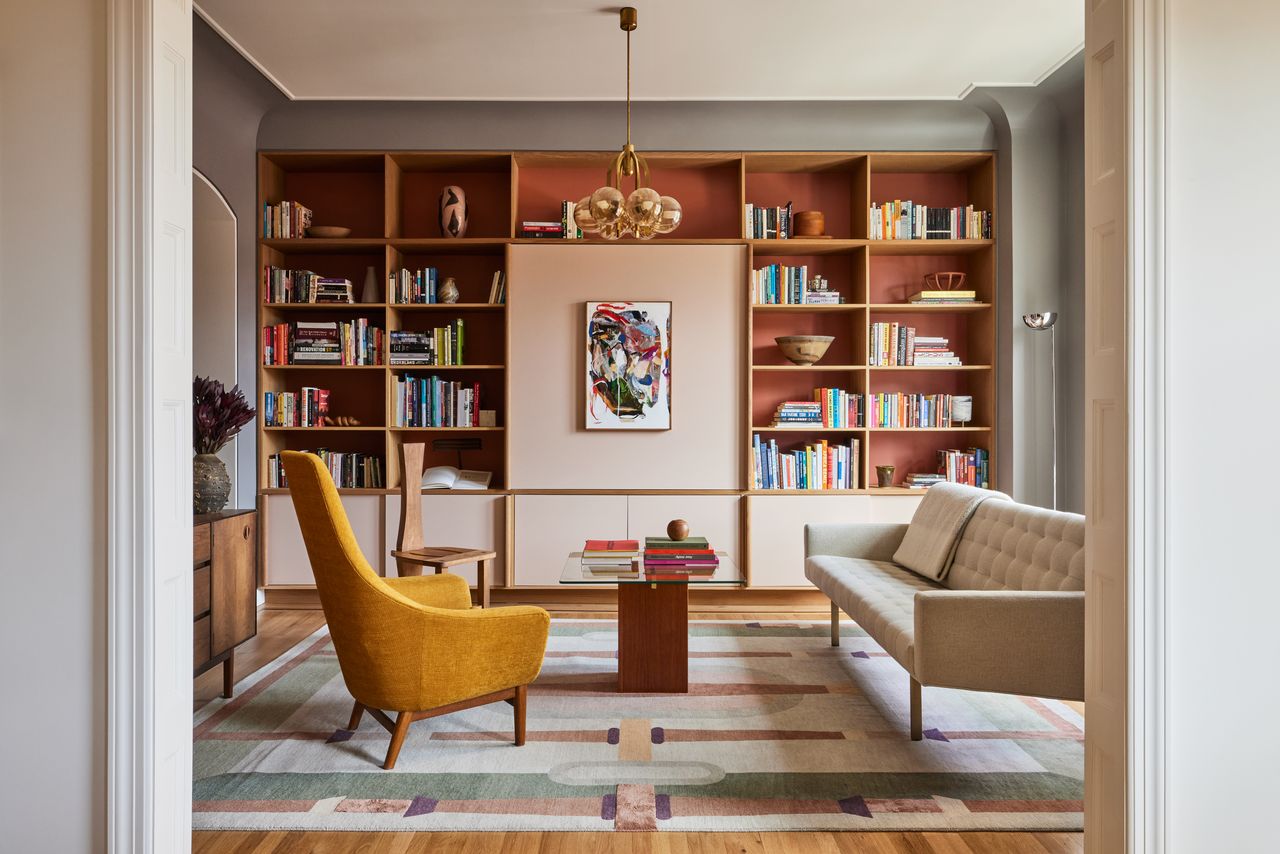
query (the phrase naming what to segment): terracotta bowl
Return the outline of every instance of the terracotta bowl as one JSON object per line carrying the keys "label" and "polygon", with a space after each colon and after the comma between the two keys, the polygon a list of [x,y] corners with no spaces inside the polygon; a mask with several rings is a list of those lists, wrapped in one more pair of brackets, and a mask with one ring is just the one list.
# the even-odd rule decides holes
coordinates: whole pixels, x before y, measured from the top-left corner
{"label": "terracotta bowl", "polygon": [[834,339],[834,336],[810,335],[776,337],[775,341],[786,359],[797,365],[813,365],[821,359]]}
{"label": "terracotta bowl", "polygon": [[352,229],[347,227],[333,226],[313,226],[308,228],[306,233],[309,238],[327,239],[346,238],[351,234]]}

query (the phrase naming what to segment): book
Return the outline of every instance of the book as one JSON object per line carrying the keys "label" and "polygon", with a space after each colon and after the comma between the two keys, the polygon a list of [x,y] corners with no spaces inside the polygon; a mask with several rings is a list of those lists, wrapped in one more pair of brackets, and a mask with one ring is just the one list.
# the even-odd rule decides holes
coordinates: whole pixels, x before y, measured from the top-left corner
{"label": "book", "polygon": [[424,470],[421,482],[421,489],[440,489],[481,490],[488,489],[492,478],[492,472],[460,469],[450,466],[434,466]]}
{"label": "book", "polygon": [[390,334],[389,357],[390,365],[423,365],[452,366],[463,365],[464,321],[460,317],[447,326],[424,331],[393,330]]}
{"label": "book", "polygon": [[[321,448],[311,452],[319,456],[331,475],[336,486],[340,488],[383,488],[385,483],[382,458],[359,452],[337,452]],[[279,453],[268,456],[267,475],[267,487],[272,488],[287,488],[288,484]]]}
{"label": "book", "polygon": [[870,395],[869,409],[871,414],[871,427],[876,428],[946,428],[952,426],[952,412],[953,396],[945,393],[931,394],[888,392],[878,392]]}
{"label": "book", "polygon": [[949,339],[939,336],[919,336],[915,328],[891,322],[876,322],[871,325],[868,341],[868,365],[874,366],[962,367],[962,360],[950,349]]}
{"label": "book", "polygon": [[262,414],[264,427],[294,427],[323,428],[329,409],[330,390],[303,386],[299,393],[287,392],[264,392]]}
{"label": "book", "polygon": [[991,239],[993,230],[992,216],[989,211],[976,210],[972,205],[943,208],[931,207],[908,200],[895,200],[871,204],[869,215],[870,239],[918,240],[925,239]]}
{"label": "book", "polygon": [[794,235],[793,226],[794,217],[793,203],[789,201],[784,206],[774,207],[765,207],[747,203],[744,208],[744,225],[746,235],[751,239],[789,239]]}
{"label": "book", "polygon": [[601,553],[606,554],[633,553],[639,551],[639,543],[635,540],[612,540],[590,539],[585,542],[583,550],[584,555]]}
{"label": "book", "polygon": [[267,239],[298,239],[306,236],[306,231],[312,224],[313,214],[312,210],[294,201],[283,201],[276,204],[264,203],[262,214],[262,236]]}
{"label": "book", "polygon": [[367,318],[357,318],[350,321],[299,321],[277,324],[262,328],[262,363],[267,366],[297,364],[357,366],[383,364],[383,330],[372,326]]}
{"label": "book", "polygon": [[481,388],[479,383],[468,384],[458,381],[446,381],[437,376],[422,377],[406,374],[395,378],[395,399],[394,426],[403,428],[464,427],[478,427]]}
{"label": "book", "polygon": [[709,542],[705,537],[695,536],[689,536],[682,540],[676,540],[660,537],[645,537],[645,547],[646,551],[650,549],[709,549]]}
{"label": "book", "polygon": [[857,489],[860,484],[860,438],[851,438],[845,445],[833,444],[826,441],[812,442],[794,450],[783,450],[775,438],[765,440],[758,432],[752,438],[752,488],[758,490],[771,490],[775,489],[800,490]]}

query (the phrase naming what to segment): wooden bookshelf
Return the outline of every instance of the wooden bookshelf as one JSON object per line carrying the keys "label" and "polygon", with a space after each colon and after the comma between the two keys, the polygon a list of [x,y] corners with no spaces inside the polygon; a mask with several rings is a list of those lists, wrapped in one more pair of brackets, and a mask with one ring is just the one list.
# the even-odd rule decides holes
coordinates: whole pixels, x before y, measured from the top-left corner
{"label": "wooden bookshelf", "polygon": [[[681,200],[686,218],[676,236],[649,241],[584,239],[589,245],[741,245],[749,272],[772,263],[807,266],[844,296],[839,305],[747,305],[742,373],[745,400],[738,433],[745,457],[739,495],[921,495],[920,490],[873,488],[875,465],[894,464],[900,481],[907,472],[932,470],[935,451],[981,445],[990,453],[992,484],[997,481],[996,240],[870,240],[870,203],[903,198],[932,206],[968,205],[998,215],[994,154],[987,152],[647,152],[653,185]],[[313,385],[331,389],[331,413],[360,418],[358,428],[268,428],[258,425],[258,492],[265,497],[288,493],[267,487],[268,456],[286,448],[358,451],[380,455],[387,483],[380,489],[343,489],[343,495],[391,495],[400,489],[399,448],[403,441],[426,441],[426,465],[457,464],[457,452],[431,449],[432,437],[475,436],[482,449],[464,452],[465,467],[494,471],[491,489],[474,491],[431,490],[432,495],[510,497],[544,491],[508,487],[509,402],[507,306],[487,304],[492,273],[509,269],[511,247],[550,242],[517,237],[521,220],[559,220],[561,199],[578,199],[598,187],[615,152],[263,151],[258,156],[258,204],[297,201],[314,210],[313,224],[347,226],[353,234],[343,239],[258,239],[259,272],[268,265],[348,277],[359,289],[370,266],[382,292],[389,271],[430,266],[457,280],[462,296],[458,304],[400,305],[383,302],[348,305],[266,304],[259,279],[258,328],[295,320],[366,319],[386,332],[428,329],[464,319],[467,364],[450,366],[263,366],[260,342],[256,396]],[[964,427],[937,429],[805,429],[764,427],[781,400],[810,398],[815,387],[836,387],[867,395],[877,392],[972,394],[975,420]],[[759,432],[790,448],[813,440],[859,438],[862,445],[858,488],[845,491],[752,490],[752,434]],[[496,428],[395,428],[395,379],[405,373],[482,383],[481,407],[497,412]],[[950,339],[964,367],[869,367],[866,349],[872,323],[895,320]],[[795,210],[823,209],[831,239],[749,240],[742,205],[781,206],[790,202]],[[913,306],[905,300],[929,271],[964,270],[977,304]],[[443,238],[436,220],[437,193],[448,183],[465,187],[472,215],[466,238]],[[782,358],[772,339],[783,334],[829,334],[836,338],[821,362],[795,367]],[[505,541],[510,548],[513,524],[508,512]],[[751,301],[749,279],[741,299]]]}

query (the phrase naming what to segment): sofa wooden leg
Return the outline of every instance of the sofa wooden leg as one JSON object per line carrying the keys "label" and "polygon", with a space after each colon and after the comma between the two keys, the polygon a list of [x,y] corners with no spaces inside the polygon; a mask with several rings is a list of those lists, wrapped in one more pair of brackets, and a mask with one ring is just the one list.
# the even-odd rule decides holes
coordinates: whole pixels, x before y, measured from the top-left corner
{"label": "sofa wooden leg", "polygon": [[840,609],[836,603],[832,600],[831,605],[831,645],[837,648],[840,644]]}
{"label": "sofa wooden leg", "polygon": [[514,712],[514,746],[523,746],[526,741],[526,720],[527,686],[516,686],[512,704]]}
{"label": "sofa wooden leg", "polygon": [[363,704],[356,700],[354,705],[348,725],[347,730],[354,731],[359,727],[365,708]]}
{"label": "sofa wooden leg", "polygon": [[922,715],[921,684],[912,676],[910,682],[910,716],[911,740],[916,741],[922,740]]}
{"label": "sofa wooden leg", "polygon": [[402,711],[398,714],[385,762],[382,766],[384,770],[392,770],[395,766],[397,758],[410,726],[415,718],[414,712]]}

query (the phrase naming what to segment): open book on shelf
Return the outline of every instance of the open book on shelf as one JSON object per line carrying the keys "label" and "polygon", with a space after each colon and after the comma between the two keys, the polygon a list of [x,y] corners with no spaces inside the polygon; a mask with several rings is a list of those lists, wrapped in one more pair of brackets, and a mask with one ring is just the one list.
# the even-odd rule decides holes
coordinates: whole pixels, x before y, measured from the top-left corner
{"label": "open book on shelf", "polygon": [[462,470],[449,466],[438,466],[428,468],[424,471],[421,483],[421,489],[440,489],[483,490],[488,488],[492,477],[492,472],[471,470]]}

